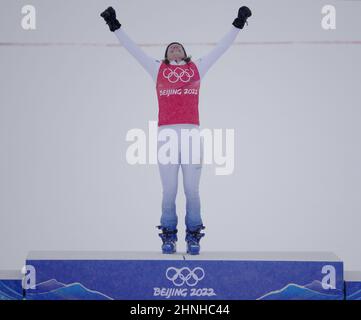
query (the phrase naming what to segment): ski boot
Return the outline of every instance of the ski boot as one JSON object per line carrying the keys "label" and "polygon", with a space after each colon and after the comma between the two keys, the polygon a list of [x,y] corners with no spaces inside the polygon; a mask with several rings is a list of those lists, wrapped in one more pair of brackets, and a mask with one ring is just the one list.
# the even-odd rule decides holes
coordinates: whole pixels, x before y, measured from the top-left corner
{"label": "ski boot", "polygon": [[163,242],[162,247],[162,253],[165,254],[171,254],[176,252],[176,241],[178,240],[177,235],[177,229],[173,229],[173,230],[160,225],[156,227],[159,229],[162,229],[162,233],[158,233]]}
{"label": "ski boot", "polygon": [[198,255],[200,251],[200,247],[199,243],[200,239],[206,234],[199,232],[204,229],[205,229],[205,226],[201,225],[199,225],[194,231],[190,231],[187,227],[186,232],[186,237],[185,239],[187,243],[187,253],[193,255]]}

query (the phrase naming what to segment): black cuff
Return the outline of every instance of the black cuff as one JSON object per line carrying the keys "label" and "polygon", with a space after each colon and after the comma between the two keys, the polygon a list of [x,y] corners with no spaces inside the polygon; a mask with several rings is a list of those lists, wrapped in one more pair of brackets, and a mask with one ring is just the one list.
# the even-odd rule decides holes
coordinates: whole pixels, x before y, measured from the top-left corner
{"label": "black cuff", "polygon": [[112,31],[113,32],[121,27],[121,25],[118,20],[115,20],[110,23],[109,24],[110,31]]}
{"label": "black cuff", "polygon": [[243,28],[246,22],[246,19],[239,18],[237,17],[233,22],[232,24],[236,27],[240,29],[244,29]]}

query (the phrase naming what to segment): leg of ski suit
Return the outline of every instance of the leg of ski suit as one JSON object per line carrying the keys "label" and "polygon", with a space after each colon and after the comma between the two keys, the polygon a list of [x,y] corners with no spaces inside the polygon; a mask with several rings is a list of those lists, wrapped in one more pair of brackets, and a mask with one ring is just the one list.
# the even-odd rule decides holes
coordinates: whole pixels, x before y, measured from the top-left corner
{"label": "leg of ski suit", "polygon": [[[169,125],[158,127],[158,133],[163,129],[170,128],[176,131],[178,139],[177,143],[178,155],[178,163],[172,163],[162,164],[158,158],[158,163],[163,189],[162,208],[161,225],[173,229],[177,228],[178,218],[176,211],[176,198],[178,187],[178,177],[179,167],[182,167],[184,193],[186,197],[186,207],[185,224],[190,230],[194,230],[197,226],[202,224],[199,188],[203,157],[203,140],[200,138],[199,150],[195,144],[195,152],[198,153],[198,158],[196,153],[195,158],[201,161],[192,161],[193,149],[192,139],[190,139],[190,144],[182,149],[181,140],[181,129],[196,129],[199,136],[199,130],[197,125],[187,124],[178,124],[174,125]],[[158,151],[167,141],[160,141],[158,138]],[[182,156],[182,152],[184,157],[189,154],[188,160],[183,161]]]}

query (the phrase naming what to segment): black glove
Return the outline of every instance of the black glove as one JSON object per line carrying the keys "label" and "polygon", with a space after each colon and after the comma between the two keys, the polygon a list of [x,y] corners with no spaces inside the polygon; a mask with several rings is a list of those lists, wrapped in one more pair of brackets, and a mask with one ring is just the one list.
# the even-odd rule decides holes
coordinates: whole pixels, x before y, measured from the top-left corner
{"label": "black glove", "polygon": [[121,27],[121,25],[117,19],[116,18],[116,14],[115,10],[111,7],[108,7],[105,11],[100,14],[101,17],[104,18],[104,19],[108,25],[111,31],[113,32]]}
{"label": "black glove", "polygon": [[246,21],[248,26],[247,18],[249,18],[252,14],[251,10],[247,7],[246,6],[242,6],[241,8],[240,6],[238,13],[238,17],[234,20],[232,24],[236,27],[240,29],[242,29],[243,28]]}

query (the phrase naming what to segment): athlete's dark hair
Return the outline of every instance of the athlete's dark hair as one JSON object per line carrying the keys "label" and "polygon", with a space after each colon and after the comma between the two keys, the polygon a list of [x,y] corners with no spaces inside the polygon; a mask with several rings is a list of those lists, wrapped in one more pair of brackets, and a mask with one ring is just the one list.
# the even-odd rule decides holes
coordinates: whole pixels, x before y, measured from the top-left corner
{"label": "athlete's dark hair", "polygon": [[191,60],[191,56],[187,56],[187,55],[186,51],[181,43],[177,42],[173,42],[169,44],[168,45],[165,51],[164,59],[162,60],[165,64],[169,64],[170,62],[167,56],[169,47],[173,44],[177,44],[181,46],[185,54],[185,58],[181,59],[183,60],[187,63],[189,63]]}

